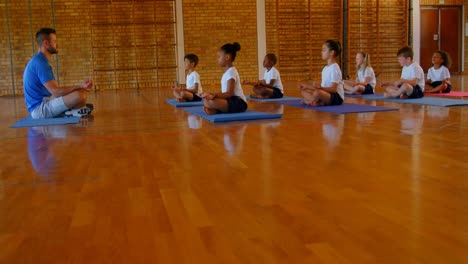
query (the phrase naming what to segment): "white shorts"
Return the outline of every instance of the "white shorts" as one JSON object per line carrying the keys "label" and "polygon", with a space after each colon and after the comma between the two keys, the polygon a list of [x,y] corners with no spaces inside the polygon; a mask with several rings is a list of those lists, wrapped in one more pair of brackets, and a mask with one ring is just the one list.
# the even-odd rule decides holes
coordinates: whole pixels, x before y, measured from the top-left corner
{"label": "white shorts", "polygon": [[65,104],[62,97],[52,98],[44,98],[41,104],[35,109],[31,112],[31,117],[34,119],[47,118],[51,118],[56,117],[63,113],[69,109]]}

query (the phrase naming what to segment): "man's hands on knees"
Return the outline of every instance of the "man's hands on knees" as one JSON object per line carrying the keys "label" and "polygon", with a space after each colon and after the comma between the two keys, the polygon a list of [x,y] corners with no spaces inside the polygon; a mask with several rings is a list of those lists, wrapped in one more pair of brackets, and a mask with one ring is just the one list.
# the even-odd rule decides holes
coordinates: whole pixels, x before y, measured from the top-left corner
{"label": "man's hands on knees", "polygon": [[51,80],[43,84],[46,88],[54,97],[58,97],[67,95],[75,91],[85,91],[87,92],[92,91],[94,83],[91,79],[85,79],[79,86],[59,87],[58,83],[54,80]]}

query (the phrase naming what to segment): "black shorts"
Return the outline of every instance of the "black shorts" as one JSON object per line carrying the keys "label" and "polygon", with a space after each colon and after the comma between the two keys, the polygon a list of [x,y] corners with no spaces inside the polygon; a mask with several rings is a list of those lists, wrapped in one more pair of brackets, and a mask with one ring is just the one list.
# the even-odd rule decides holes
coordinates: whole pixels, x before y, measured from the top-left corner
{"label": "black shorts", "polygon": [[424,94],[422,90],[419,85],[415,85],[417,86],[413,86],[413,90],[412,94],[407,98],[409,98],[413,99],[420,98],[424,97]]}
{"label": "black shorts", "polygon": [[331,97],[330,98],[330,105],[341,105],[343,102],[343,100],[339,94],[335,92],[330,93]]}
{"label": "black shorts", "polygon": [[372,86],[369,84],[368,83],[365,87],[364,92],[363,90],[362,94],[374,94],[374,90]]}
{"label": "black shorts", "polygon": [[202,98],[197,95],[198,94],[193,93],[193,97],[192,102],[202,101]]}
{"label": "black shorts", "polygon": [[244,112],[247,110],[248,106],[246,102],[244,100],[237,96],[233,96],[231,97],[226,99],[228,104],[228,113],[237,113]]}
{"label": "black shorts", "polygon": [[274,88],[272,88],[273,90],[273,95],[269,98],[282,98],[283,96],[283,94],[280,89],[272,87]]}
{"label": "black shorts", "polygon": [[[435,88],[441,85],[442,83],[442,81],[436,81],[434,82],[433,82],[429,85],[432,86],[434,88]],[[448,85],[446,89],[440,92],[445,93],[449,93],[451,90],[451,85]]]}

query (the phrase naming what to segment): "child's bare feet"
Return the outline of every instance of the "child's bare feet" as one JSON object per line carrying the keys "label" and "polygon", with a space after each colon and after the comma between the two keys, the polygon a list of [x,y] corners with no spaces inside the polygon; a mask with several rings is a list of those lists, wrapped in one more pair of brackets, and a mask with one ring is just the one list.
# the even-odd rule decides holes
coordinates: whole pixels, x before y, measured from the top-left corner
{"label": "child's bare feet", "polygon": [[185,102],[186,102],[186,100],[182,98],[176,98],[178,102],[182,103]]}
{"label": "child's bare feet", "polygon": [[326,104],[321,100],[318,99],[314,101],[310,104],[313,106],[323,106]]}
{"label": "child's bare feet", "polygon": [[206,107],[204,107],[204,112],[208,115],[212,115],[217,113],[217,110],[215,109],[210,108]]}
{"label": "child's bare feet", "polygon": [[405,99],[409,98],[409,96],[405,94],[401,94],[400,97],[400,99]]}
{"label": "child's bare feet", "polygon": [[392,98],[392,95],[386,92],[383,94],[384,98]]}
{"label": "child's bare feet", "polygon": [[445,81],[442,85],[442,89],[438,92],[443,93],[448,87],[448,85]]}

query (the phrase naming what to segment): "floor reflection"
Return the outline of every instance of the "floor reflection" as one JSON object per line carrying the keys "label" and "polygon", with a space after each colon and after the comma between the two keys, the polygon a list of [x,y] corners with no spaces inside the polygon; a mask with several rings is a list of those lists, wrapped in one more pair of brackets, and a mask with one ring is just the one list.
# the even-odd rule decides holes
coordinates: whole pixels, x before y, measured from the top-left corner
{"label": "floor reflection", "polygon": [[335,118],[337,119],[325,121],[322,124],[322,133],[323,137],[329,146],[333,148],[339,145],[343,132],[345,120],[345,115],[339,115]]}
{"label": "floor reflection", "polygon": [[444,119],[448,118],[450,109],[449,107],[428,106],[427,106],[426,109],[427,116],[433,118],[440,119]]}
{"label": "floor reflection", "polygon": [[[366,112],[364,113],[357,113],[357,121],[356,123],[357,127],[357,131],[361,132],[364,128],[367,128],[371,126],[374,122],[376,114],[376,112]],[[366,105],[376,106],[378,102],[374,101],[368,101],[370,102],[366,102]]]}
{"label": "floor reflection", "polygon": [[191,129],[201,129],[202,127],[202,119],[195,115],[191,114],[189,114],[187,118],[188,127]]}
{"label": "floor reflection", "polygon": [[236,125],[228,126],[224,127],[224,132],[223,141],[225,149],[229,154],[237,154],[241,152],[243,146],[244,138],[245,131],[247,127],[247,124],[238,124],[240,125]]}
{"label": "floor reflection", "polygon": [[411,135],[418,135],[422,133],[422,128],[424,121],[424,107],[426,106],[422,106],[418,105],[419,106],[413,106],[410,108],[406,109],[402,109],[400,112],[401,127],[400,132],[404,134]]}
{"label": "floor reflection", "polygon": [[31,164],[34,170],[41,176],[49,176],[57,164],[57,159],[54,154],[52,150],[54,145],[58,139],[62,139],[66,138],[68,131],[68,126],[42,126],[40,127],[33,127],[29,128],[27,140],[28,146],[28,153]]}

